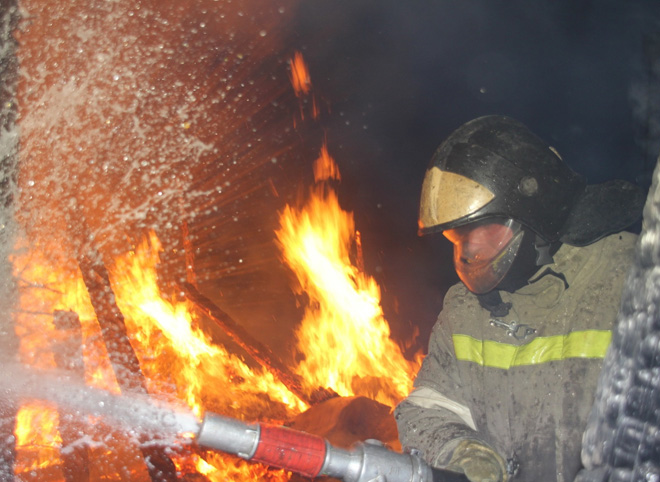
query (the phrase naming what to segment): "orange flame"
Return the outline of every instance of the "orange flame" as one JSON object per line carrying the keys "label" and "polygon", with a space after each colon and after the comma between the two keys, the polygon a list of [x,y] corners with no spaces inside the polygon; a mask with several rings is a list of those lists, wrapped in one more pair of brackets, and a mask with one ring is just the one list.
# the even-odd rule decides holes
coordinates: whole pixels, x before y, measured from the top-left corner
{"label": "orange flame", "polygon": [[263,465],[247,462],[241,459],[235,459],[221,456],[217,454],[210,454],[206,460],[199,457],[194,457],[197,472],[205,476],[213,482],[260,480],[271,482],[284,482],[290,480],[291,474],[283,470],[266,469]]}
{"label": "orange flame", "polygon": [[[187,302],[167,300],[158,288],[157,267],[161,245],[155,234],[151,233],[136,249],[118,258],[110,272],[111,283],[119,307],[124,315],[129,337],[138,357],[150,392],[165,400],[178,404],[185,403],[198,415],[207,410],[220,411],[239,418],[261,418],[263,413],[276,413],[274,420],[288,418],[308,407],[268,372],[249,367],[240,358],[228,353],[224,347],[212,343],[207,335],[198,328],[196,316]],[[16,331],[20,338],[21,361],[34,367],[47,369],[56,368],[54,355],[57,343],[63,336],[53,327],[54,310],[72,310],[78,314],[82,325],[86,383],[115,392],[119,391],[84,283],[78,271],[68,272],[60,266],[72,266],[72,261],[52,255],[58,251],[52,247],[48,250],[36,250],[13,258],[15,275],[20,283],[20,308],[16,316]],[[62,462],[58,455],[62,448],[57,407],[37,401],[24,403],[20,409],[15,430],[17,454],[15,472],[22,477],[38,468],[50,467],[49,480],[64,480],[51,472]],[[248,464],[235,457],[216,455],[203,458],[196,456],[197,463],[178,460],[176,465],[198,473],[205,473],[210,481],[233,479],[280,481],[288,480],[289,475],[282,471],[273,471],[257,464]],[[102,458],[107,457],[109,452],[96,455]]]}
{"label": "orange flame", "polygon": [[[312,88],[312,84],[307,66],[300,52],[295,52],[293,57],[290,61],[290,80],[294,91],[300,102],[300,112],[301,118],[305,119],[303,104],[307,97],[311,92]],[[314,95],[311,95],[311,115],[312,119],[318,119],[320,114],[320,110]]]}
{"label": "orange flame", "polygon": [[293,57],[290,62],[291,71],[290,72],[290,79],[296,95],[300,96],[308,94],[311,88],[311,82],[308,70],[301,53],[299,52],[295,52]]}
{"label": "orange flame", "polygon": [[[250,399],[255,403],[265,392],[272,401],[281,403],[295,414],[307,407],[269,372],[252,369],[236,356],[228,353],[224,347],[212,343],[207,335],[195,326],[196,316],[188,302],[169,301],[161,296],[156,271],[161,245],[153,232],[148,240],[144,240],[136,250],[117,260],[115,269],[111,271],[111,278],[118,305],[125,316],[127,327],[139,344],[138,354],[143,369],[152,383],[157,384],[162,372],[170,372],[171,380],[167,380],[166,385],[171,386],[170,382],[174,381],[177,388],[176,398],[183,400],[199,415],[203,412],[205,399],[210,395],[230,407],[247,406]],[[152,391],[166,394],[166,386],[158,386]],[[172,370],[172,363],[176,366],[177,370]],[[240,416],[248,415],[243,412]]]}
{"label": "orange flame", "polygon": [[[34,470],[38,468],[43,468],[60,463],[59,450],[62,441],[58,432],[59,418],[57,410],[51,406],[41,402],[24,403],[18,413],[15,430],[17,455],[16,465],[21,467],[22,471]],[[33,427],[40,427],[35,431]]]}
{"label": "orange flame", "polygon": [[[60,352],[60,344],[66,341],[68,334],[54,329],[54,314],[56,310],[76,312],[80,320],[82,335],[82,354],[88,356],[94,353],[83,375],[87,384],[115,392],[119,390],[108,360],[104,344],[99,344],[100,334],[88,296],[80,275],[73,271],[54,266],[71,266],[70,261],[61,256],[59,250],[51,246],[29,251],[19,243],[12,258],[14,273],[19,289],[19,308],[14,317],[15,330],[19,340],[19,358],[22,363],[41,369],[57,368],[55,354]],[[57,408],[50,404],[40,401],[26,401],[19,410],[14,431],[16,438],[16,457],[15,470],[17,474],[55,466],[61,463],[59,452],[62,442],[59,430],[59,414]]]}
{"label": "orange flame", "polygon": [[[380,305],[380,290],[375,280],[362,271],[361,254],[351,261],[351,247],[359,242],[352,215],[342,210],[335,193],[323,181],[340,179],[339,170],[324,145],[313,169],[318,184],[312,189],[307,206],[298,210],[288,206],[282,211],[277,235],[285,260],[298,276],[299,282],[311,300],[297,334],[298,346],[305,359],[296,368],[310,391],[320,386],[333,389],[342,396],[365,395],[392,406],[409,392],[416,367],[405,359],[392,339]],[[254,368],[213,341],[200,327],[202,322],[188,303],[162,294],[158,284],[157,269],[161,244],[153,232],[133,250],[116,259],[108,271],[116,301],[124,317],[130,341],[140,361],[149,392],[174,403],[186,403],[197,416],[208,409],[239,418],[285,420],[308,407],[268,372]],[[120,393],[91,301],[75,260],[67,258],[61,246],[19,246],[12,260],[20,291],[19,309],[14,318],[21,362],[41,370],[57,367],[58,342],[66,343],[67,335],[54,327],[55,311],[74,311],[79,317],[85,384]],[[33,480],[32,471],[49,467],[49,480],[64,480],[61,468],[63,438],[59,409],[47,403],[25,400],[19,412],[15,429],[17,453],[15,471],[20,480]],[[219,454],[172,456],[181,474],[200,473],[212,481],[247,480],[287,481],[291,474]],[[120,465],[140,458],[118,439],[108,443],[107,433],[89,423],[90,438],[105,441],[89,451],[98,459],[106,460],[105,465],[90,461],[96,480],[118,480],[118,473],[145,479],[145,466],[116,469],[107,459],[114,456]],[[311,92],[311,81],[301,54],[297,52],[291,62],[291,81],[299,99]],[[312,98],[313,118],[318,115],[316,100]]]}
{"label": "orange flame", "polygon": [[[351,260],[350,249],[356,237],[353,216],[341,209],[336,193],[323,184],[317,184],[303,209],[295,209],[287,205],[280,216],[280,228],[276,233],[285,260],[297,276],[302,289],[310,298],[303,321],[297,331],[298,347],[305,357],[296,370],[311,388],[318,385],[334,389],[341,396],[363,395],[392,406],[402,399],[410,391],[416,366],[404,358],[400,349],[390,338],[390,330],[380,305],[380,289],[374,279],[359,270]],[[334,162],[324,149],[323,162],[332,161],[333,169],[338,171]]]}
{"label": "orange flame", "polygon": [[336,164],[330,155],[327,148],[327,144],[325,142],[322,146],[319,156],[313,166],[314,178],[317,183],[322,181],[331,180],[341,180],[340,172]]}

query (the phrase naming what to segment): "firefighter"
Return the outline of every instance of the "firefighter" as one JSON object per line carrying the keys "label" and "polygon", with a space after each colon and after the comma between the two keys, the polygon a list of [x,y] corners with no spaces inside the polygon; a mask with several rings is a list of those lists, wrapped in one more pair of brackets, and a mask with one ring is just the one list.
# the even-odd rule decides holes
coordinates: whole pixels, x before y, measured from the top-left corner
{"label": "firefighter", "polygon": [[502,116],[485,116],[466,123],[450,135],[433,156],[422,185],[419,225],[420,234],[442,233],[453,245],[455,268],[461,282],[449,289],[430,339],[428,351],[411,393],[394,410],[403,447],[418,450],[431,465],[461,471],[473,482],[520,480],[530,482],[572,481],[579,470],[581,441],[605,354],[617,316],[624,279],[633,256],[636,235],[623,230],[639,220],[646,195],[640,187],[618,180],[590,186],[563,162],[558,153],[518,121]]}

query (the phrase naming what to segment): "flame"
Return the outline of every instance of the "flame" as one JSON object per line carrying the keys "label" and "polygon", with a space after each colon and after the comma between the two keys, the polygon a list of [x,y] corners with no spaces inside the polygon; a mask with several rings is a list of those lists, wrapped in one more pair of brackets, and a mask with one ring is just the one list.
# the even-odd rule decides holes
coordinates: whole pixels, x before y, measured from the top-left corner
{"label": "flame", "polygon": [[[307,205],[298,210],[286,205],[280,217],[280,229],[276,232],[284,258],[297,275],[300,285],[311,300],[296,334],[303,361],[295,368],[310,392],[319,387],[330,388],[343,396],[364,395],[393,406],[410,391],[416,366],[404,358],[399,347],[393,342],[380,305],[380,290],[375,280],[362,271],[361,246],[352,215],[341,209],[337,196],[324,181],[340,180],[340,172],[324,144],[313,170],[317,184],[312,188]],[[156,399],[186,405],[198,416],[205,411],[216,411],[241,419],[284,421],[309,407],[267,371],[251,366],[212,339],[191,305],[176,294],[167,296],[161,292],[157,271],[162,246],[153,231],[131,250],[113,260],[109,270],[111,287],[126,324],[129,340],[138,357],[149,393]],[[19,287],[19,307],[14,318],[21,362],[38,369],[58,368],[62,348],[76,335],[80,351],[81,379],[85,384],[117,393],[121,391],[110,362],[98,320],[80,272],[63,243],[39,244],[20,241],[11,260]],[[33,400],[22,400],[16,423],[16,472],[18,480],[37,480],[38,470],[48,469],[49,480],[65,480],[61,467],[66,440],[61,407]],[[84,435],[90,439],[92,480],[145,479],[144,463],[122,469],[129,460],[140,460],[140,454],[108,427],[100,428],[88,419]],[[248,480],[287,481],[292,474],[215,453],[185,453],[172,455],[181,474],[198,473],[213,481]],[[301,54],[296,53],[291,63],[291,81],[300,100],[311,93],[309,74]],[[81,325],[68,331],[56,327],[57,312],[74,313]],[[316,100],[312,98],[313,119],[318,115]],[[358,248],[357,260],[351,260],[351,247]]]}
{"label": "flame", "polygon": [[296,95],[300,96],[308,94],[311,89],[311,83],[308,69],[301,53],[299,52],[295,52],[293,57],[290,62],[291,71],[290,72],[290,79]]}
{"label": "flame", "polygon": [[213,482],[225,482],[231,480],[239,481],[256,480],[262,480],[270,482],[284,482],[290,479],[292,473],[282,470],[268,470],[261,464],[250,463],[240,459],[225,457],[215,454],[209,454],[206,460],[199,457],[193,457],[197,472],[205,476]]}
{"label": "flame", "polygon": [[[68,332],[55,330],[53,314],[57,311],[75,311],[80,319],[82,339],[81,347],[84,354],[97,353],[82,375],[88,384],[115,392],[119,390],[108,361],[105,346],[99,344],[100,334],[94,318],[94,313],[81,278],[73,271],[54,267],[72,265],[59,255],[59,250],[52,246],[46,246],[30,251],[19,242],[12,258],[14,273],[19,289],[19,308],[14,317],[16,334],[19,338],[19,360],[23,363],[39,369],[50,369],[57,368],[55,353],[59,352],[57,345],[68,337]],[[57,465],[62,462],[58,455],[62,442],[59,430],[59,414],[56,407],[42,401],[26,401],[21,407],[17,415],[15,431],[16,441],[16,473],[24,472]]]}
{"label": "flame", "polygon": [[[340,173],[324,142],[313,167],[316,184],[311,190],[307,204],[299,210],[287,205],[280,215],[280,226],[276,234],[283,258],[297,276],[301,290],[310,298],[303,320],[296,333],[299,350],[304,356],[296,370],[312,392],[318,386],[332,389],[342,396],[363,395],[392,406],[408,394],[420,363],[419,357],[413,362],[406,360],[399,346],[391,340],[389,327],[380,305],[380,289],[373,278],[363,272],[361,235],[355,228],[352,215],[342,210],[336,194],[325,181],[341,181]],[[291,61],[291,82],[299,99],[311,92],[311,79],[302,55],[297,51]],[[315,114],[312,118],[317,119],[316,101],[312,98]],[[351,259],[352,245],[358,254]]]}
{"label": "flame", "polygon": [[[199,415],[205,410],[204,401],[209,395],[209,386],[217,387],[212,394],[216,400],[224,400],[229,406],[242,406],[241,400],[257,399],[266,392],[272,400],[284,405],[295,414],[306,408],[306,404],[302,402],[268,372],[251,368],[239,358],[231,354],[222,346],[213,344],[208,335],[194,325],[198,322],[190,303],[164,299],[160,292],[156,269],[159,260],[160,242],[152,232],[135,250],[118,259],[111,273],[111,279],[118,305],[125,317],[127,328],[139,345],[137,352],[143,370],[152,384],[157,385],[161,372],[170,373],[171,378],[165,385],[153,387],[155,393],[167,393],[167,386],[178,386],[176,393],[171,394],[184,401]],[[172,371],[173,364],[178,368]]]}
{"label": "flame", "polygon": [[336,180],[340,182],[341,178],[339,170],[336,164],[330,155],[327,148],[327,145],[324,141],[320,153],[313,166],[314,178],[317,183],[326,180]]}
{"label": "flame", "polygon": [[[304,410],[308,407],[268,372],[248,366],[244,361],[213,342],[198,326],[197,316],[187,302],[163,296],[158,285],[157,267],[162,247],[155,233],[151,233],[133,249],[117,259],[110,270],[110,280],[117,304],[124,316],[129,337],[139,359],[149,392],[159,399],[180,405],[186,403],[197,416],[206,410],[219,411],[238,418],[263,418],[263,413],[273,413],[273,420],[283,420]],[[54,325],[55,311],[60,310],[77,312],[81,324],[85,382],[89,385],[120,393],[119,387],[108,359],[97,319],[80,272],[76,270],[65,270],[63,266],[75,266],[75,262],[58,255],[55,247],[29,249],[19,246],[13,259],[14,273],[19,282],[20,308],[16,315],[16,332],[20,340],[20,357],[22,362],[35,368],[50,369],[57,367],[56,356],[59,342],[67,339],[70,334],[59,332]],[[51,471],[63,462],[58,455],[64,446],[60,433],[58,408],[39,401],[26,401],[20,408],[15,429],[17,455],[15,473],[22,476],[38,468],[50,467]],[[199,473],[206,473],[210,481],[231,479],[281,481],[288,480],[289,475],[282,471],[273,471],[257,464],[248,464],[235,457],[219,456],[191,457],[197,464],[175,459],[177,465]],[[97,451],[97,457],[107,457],[113,450]],[[89,428],[92,439],[98,433]],[[50,480],[63,480],[51,474]]]}
{"label": "flame", "polygon": [[[300,114],[302,119],[305,119],[305,110],[303,106],[312,91],[312,84],[308,68],[301,53],[296,51],[289,62],[290,68],[290,80],[294,91],[300,102]],[[320,110],[315,96],[311,94],[311,119],[318,119],[320,115]]]}
{"label": "flame", "polygon": [[[27,471],[48,467],[60,463],[59,450],[62,441],[58,431],[59,419],[57,409],[42,402],[31,402],[23,405],[17,415],[15,431],[17,454],[16,465]],[[34,427],[40,428],[36,431]]]}
{"label": "flame", "polygon": [[[322,181],[312,189],[307,203],[301,210],[286,206],[280,217],[281,228],[276,233],[286,261],[296,273],[301,286],[311,300],[296,334],[299,350],[305,357],[296,369],[310,391],[320,386],[332,389],[342,396],[363,395],[393,406],[409,392],[416,367],[404,358],[399,347],[393,342],[380,305],[380,290],[376,282],[351,260],[351,247],[360,243],[352,215],[341,209],[336,193]],[[251,367],[211,339],[200,327],[200,321],[190,303],[162,295],[158,282],[157,269],[162,248],[156,233],[151,233],[132,250],[117,258],[110,270],[110,281],[150,392],[167,401],[187,404],[197,416],[206,410],[219,411],[240,418],[264,419],[264,415],[280,422],[304,410],[308,407],[268,372]],[[56,366],[57,343],[67,337],[53,326],[56,310],[75,312],[80,319],[84,360],[84,379],[87,384],[116,392],[120,391],[107,357],[98,322],[79,271],[63,269],[76,264],[51,246],[26,248],[20,245],[13,259],[15,274],[20,286],[20,309],[16,315],[16,331],[20,338],[21,361],[37,368],[52,368]],[[16,474],[24,474],[37,468],[58,466],[63,443],[59,430],[58,409],[45,403],[26,401],[21,408],[16,425],[17,455]],[[189,455],[176,460],[180,470],[204,474],[210,480],[255,480],[286,481],[290,474],[219,454]],[[337,167],[324,145],[316,164],[318,180],[339,179]]]}
{"label": "flame", "polygon": [[[351,248],[357,237],[352,214],[341,210],[336,193],[322,182],[312,189],[306,205],[299,210],[287,205],[280,216],[280,228],[276,233],[284,259],[296,274],[302,290],[310,297],[302,323],[296,333],[299,351],[304,354],[304,359],[296,369],[311,390],[316,386],[331,388],[341,396],[363,395],[392,406],[405,397],[412,387],[413,376],[417,369],[416,364],[405,359],[399,347],[390,337],[390,330],[380,305],[380,288],[374,279],[358,269],[351,259]],[[332,163],[331,172],[339,173],[336,165],[324,147],[319,162]],[[330,176],[319,176],[324,179]]]}

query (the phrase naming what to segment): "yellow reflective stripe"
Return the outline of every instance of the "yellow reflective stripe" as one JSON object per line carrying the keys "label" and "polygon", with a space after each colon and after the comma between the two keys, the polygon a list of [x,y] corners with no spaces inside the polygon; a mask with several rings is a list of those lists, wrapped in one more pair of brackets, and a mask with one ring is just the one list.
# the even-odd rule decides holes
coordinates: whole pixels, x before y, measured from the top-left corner
{"label": "yellow reflective stripe", "polygon": [[575,331],[567,335],[561,335],[545,337],[538,337],[523,345],[511,345],[488,340],[479,340],[467,335],[455,334],[453,338],[455,353],[458,360],[473,362],[483,366],[507,369],[516,366],[531,365],[572,358],[604,358],[606,352],[611,340],[611,331],[601,330]]}

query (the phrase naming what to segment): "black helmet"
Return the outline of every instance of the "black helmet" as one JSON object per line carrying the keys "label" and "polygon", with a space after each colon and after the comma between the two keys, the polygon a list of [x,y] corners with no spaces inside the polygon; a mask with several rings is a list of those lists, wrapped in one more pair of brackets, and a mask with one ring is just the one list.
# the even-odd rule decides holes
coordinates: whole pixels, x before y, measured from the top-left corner
{"label": "black helmet", "polygon": [[484,116],[471,121],[458,128],[440,146],[433,157],[424,179],[421,196],[419,224],[420,234],[443,231],[479,221],[491,219],[514,219],[549,244],[561,242],[577,246],[587,245],[609,234],[620,231],[640,218],[645,196],[641,188],[624,181],[612,181],[597,185],[586,185],[585,180],[566,165],[555,150],[536,136],[525,126],[516,120],[502,116]]}

